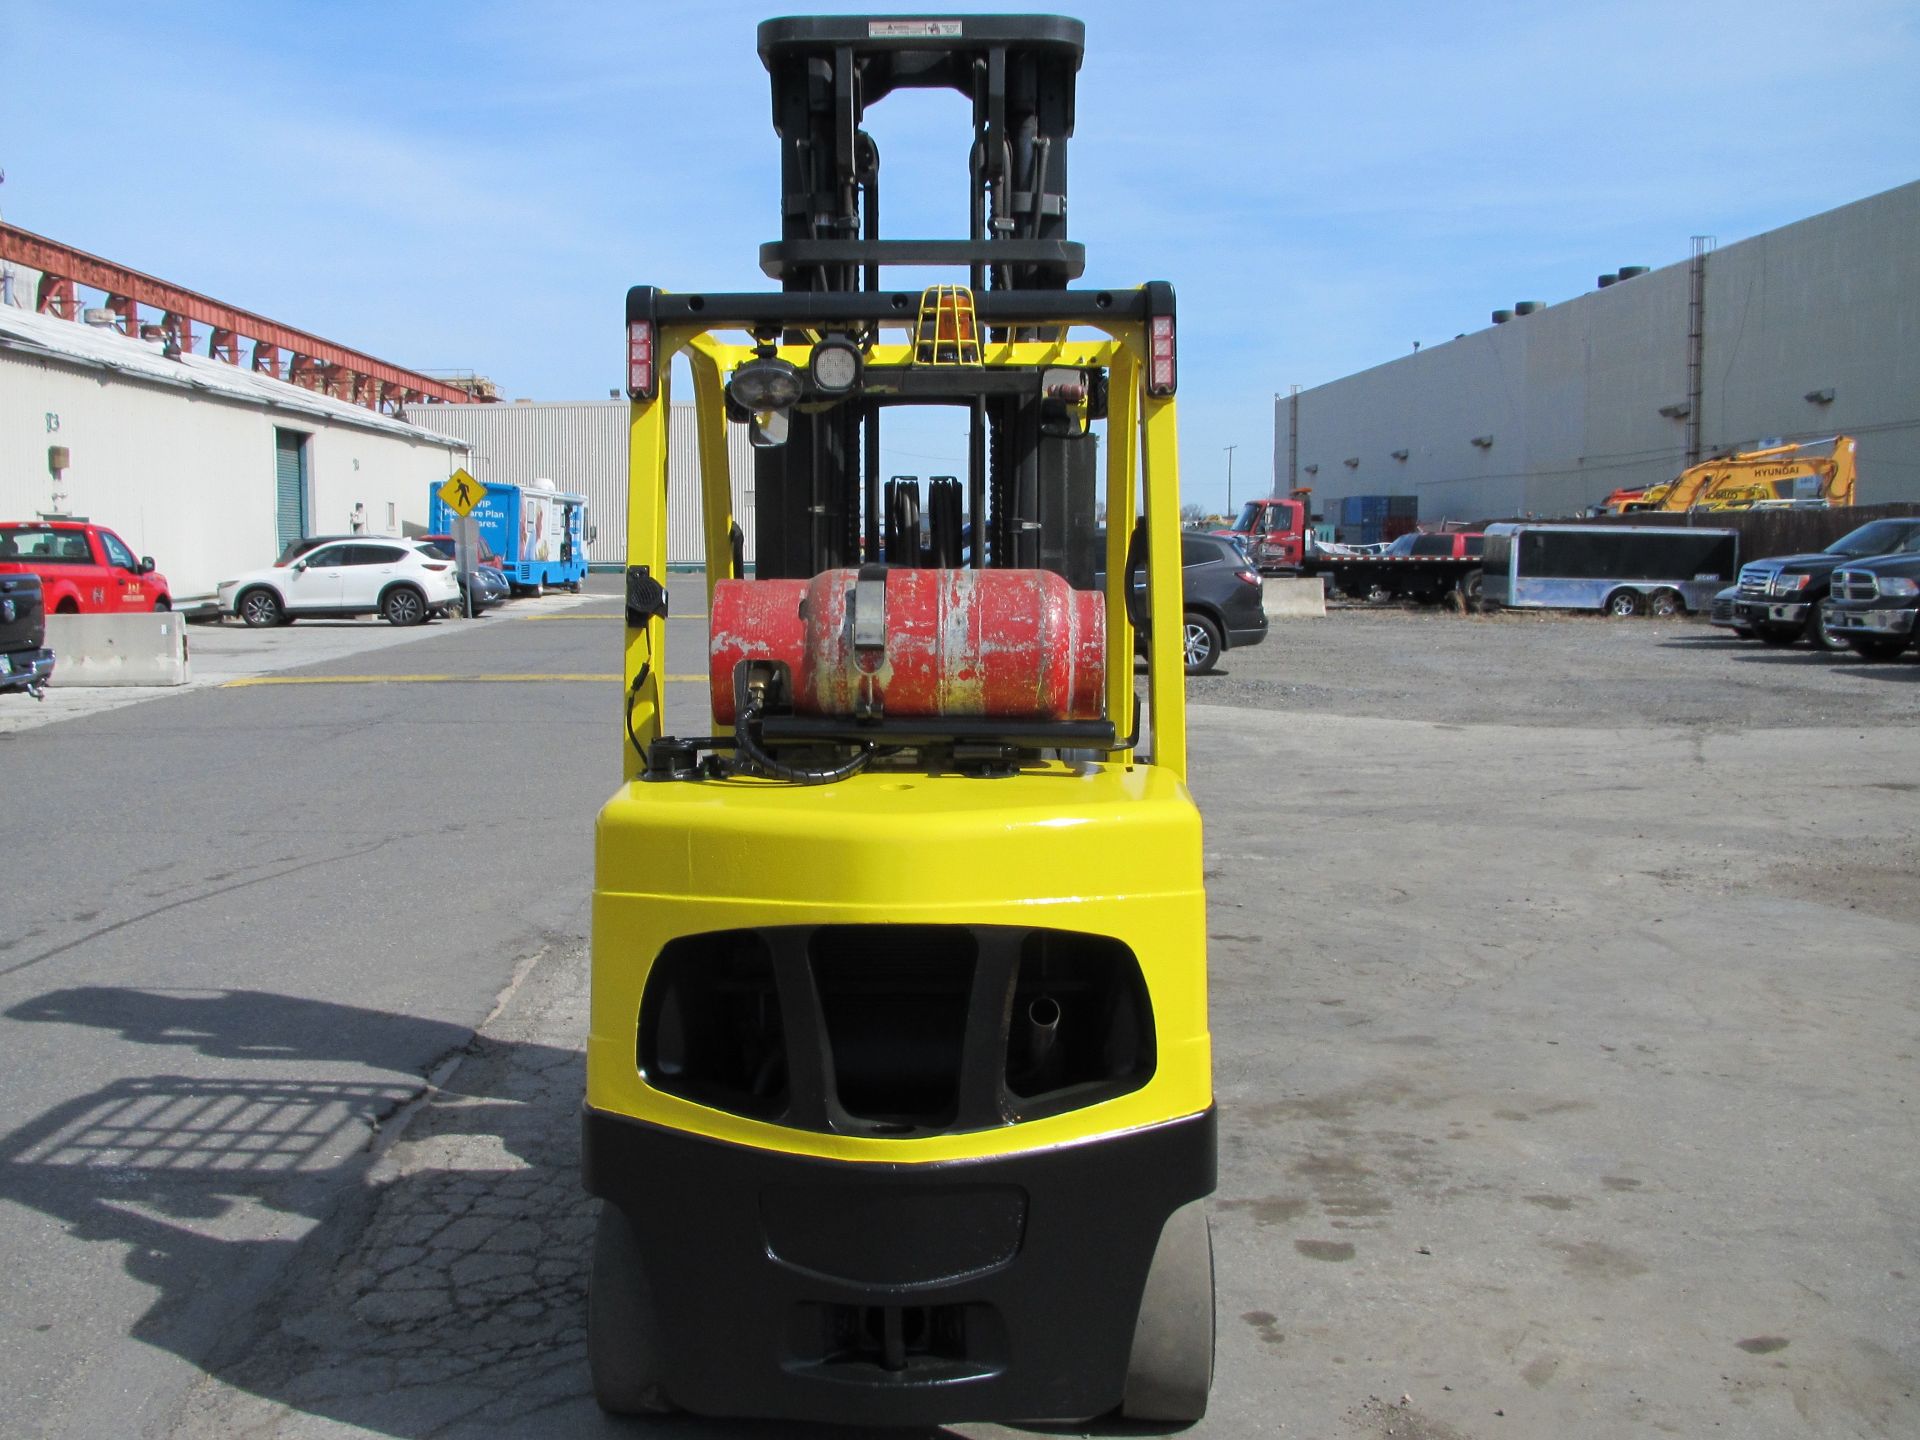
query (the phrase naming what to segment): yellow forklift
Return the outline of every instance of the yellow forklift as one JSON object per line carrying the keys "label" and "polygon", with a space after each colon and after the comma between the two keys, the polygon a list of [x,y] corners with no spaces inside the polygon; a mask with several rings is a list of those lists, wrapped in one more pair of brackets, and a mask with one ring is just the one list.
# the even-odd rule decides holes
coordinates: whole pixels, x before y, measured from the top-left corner
{"label": "yellow forklift", "polygon": [[[1216,1184],[1200,817],[1186,786],[1172,288],[1078,288],[1085,248],[1066,239],[1066,155],[1084,27],[1061,16],[842,17],[772,19],[758,29],[781,150],[783,238],[761,248],[773,293],[628,292],[630,451],[623,784],[598,817],[583,1174],[600,1207],[589,1296],[589,1357],[596,1400],[615,1414],[669,1411],[864,1424],[1119,1418],[1178,1426],[1204,1414],[1213,1368],[1213,1273],[1205,1200]],[[967,239],[887,240],[879,232],[879,153],[861,121],[893,89],[955,89],[973,103]],[[670,735],[664,723],[670,383],[691,377],[703,494],[708,630],[706,733]],[[880,478],[881,423],[908,406],[954,406],[970,418],[967,475]],[[728,484],[727,424],[752,427],[755,565],[747,578]],[[944,266],[952,283],[889,290],[884,270]]]}

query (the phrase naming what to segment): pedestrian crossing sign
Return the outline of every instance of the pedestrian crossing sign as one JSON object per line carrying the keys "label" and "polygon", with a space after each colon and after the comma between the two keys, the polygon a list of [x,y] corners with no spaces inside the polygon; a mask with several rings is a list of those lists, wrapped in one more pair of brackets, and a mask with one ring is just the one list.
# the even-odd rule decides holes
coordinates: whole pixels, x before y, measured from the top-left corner
{"label": "pedestrian crossing sign", "polygon": [[438,495],[448,508],[462,518],[469,516],[485,497],[485,487],[463,468],[456,470],[438,490]]}

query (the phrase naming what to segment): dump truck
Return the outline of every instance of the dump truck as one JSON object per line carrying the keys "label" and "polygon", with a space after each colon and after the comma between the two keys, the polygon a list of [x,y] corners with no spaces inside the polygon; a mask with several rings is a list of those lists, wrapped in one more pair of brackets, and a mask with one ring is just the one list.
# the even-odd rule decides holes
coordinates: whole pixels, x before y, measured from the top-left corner
{"label": "dump truck", "polygon": [[[620,785],[597,819],[583,1138],[583,1183],[599,1201],[586,1321],[593,1392],[603,1409],[911,1426],[990,1420],[1188,1424],[1205,1412],[1213,1367],[1214,1298],[1206,1201],[1216,1173],[1200,817],[1186,783],[1174,290],[1166,283],[1084,286],[1085,246],[1067,238],[1067,152],[1085,30],[1066,17],[985,15],[947,19],[845,16],[772,19],[758,29],[779,145],[782,234],[759,253],[770,293],[634,286],[625,305],[630,436]],[[967,236],[894,240],[879,231],[881,154],[863,124],[869,107],[903,89],[956,90],[970,105]],[[690,379],[702,483],[707,653],[694,733],[666,725],[666,684],[691,663],[668,654],[669,395]],[[931,405],[968,416],[967,474],[882,484],[882,445],[898,413]],[[744,578],[733,544],[726,436],[730,419],[753,437],[757,569]],[[903,265],[950,277],[915,290],[885,283]]]}

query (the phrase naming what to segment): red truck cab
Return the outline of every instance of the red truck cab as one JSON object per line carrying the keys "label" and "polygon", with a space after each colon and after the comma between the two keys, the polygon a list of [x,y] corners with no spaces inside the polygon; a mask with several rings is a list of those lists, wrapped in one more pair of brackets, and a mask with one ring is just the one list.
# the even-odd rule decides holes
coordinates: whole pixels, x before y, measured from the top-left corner
{"label": "red truck cab", "polygon": [[79,520],[54,519],[0,523],[0,573],[31,573],[40,577],[45,613],[123,613],[167,610],[171,608],[170,589],[150,557],[136,558],[131,548],[108,528]]}
{"label": "red truck cab", "polygon": [[1247,501],[1232,527],[1210,533],[1236,541],[1258,569],[1264,572],[1301,569],[1305,556],[1305,539],[1308,524],[1305,502],[1290,498],[1265,498]]}

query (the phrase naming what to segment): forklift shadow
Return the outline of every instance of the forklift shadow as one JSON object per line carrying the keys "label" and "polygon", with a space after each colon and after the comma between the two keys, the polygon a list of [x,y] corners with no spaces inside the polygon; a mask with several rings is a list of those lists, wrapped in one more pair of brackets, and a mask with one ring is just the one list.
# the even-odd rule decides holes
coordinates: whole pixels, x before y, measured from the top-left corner
{"label": "forklift shadow", "polygon": [[[0,1139],[0,1196],[60,1221],[71,1237],[117,1248],[126,1273],[155,1292],[146,1313],[128,1317],[128,1338],[185,1358],[206,1377],[188,1398],[186,1434],[268,1431],[288,1409],[403,1440],[484,1434],[494,1440],[641,1435],[700,1437],[844,1436],[845,1428],[672,1417],[621,1421],[601,1414],[590,1395],[584,1328],[588,1259],[597,1205],[580,1190],[578,1109],[584,1070],[579,1051],[475,1036],[459,1026],[253,990],[177,993],[79,986],[17,1004],[7,1019],[111,1029],[129,1039],[226,1063],[163,1067],[68,1100]],[[460,1055],[459,1066],[440,1090],[380,1067],[392,1053]],[[395,1113],[416,1100],[397,1155],[370,1143]],[[862,1431],[878,1440],[928,1440],[956,1433],[939,1427]],[[282,1062],[235,1072],[232,1060]]]}

